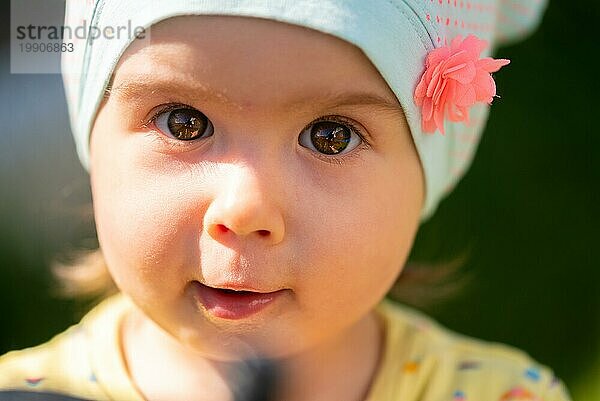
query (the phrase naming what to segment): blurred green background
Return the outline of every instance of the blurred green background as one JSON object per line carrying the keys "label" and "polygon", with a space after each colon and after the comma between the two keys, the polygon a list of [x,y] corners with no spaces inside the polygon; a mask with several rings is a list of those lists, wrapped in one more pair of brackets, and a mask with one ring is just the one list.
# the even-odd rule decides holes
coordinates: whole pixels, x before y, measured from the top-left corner
{"label": "blurred green background", "polygon": [[[442,202],[434,218],[421,227],[410,259],[442,262],[469,248],[470,255],[462,270],[472,279],[458,294],[421,307],[451,329],[484,339],[507,343],[526,350],[532,357],[549,366],[566,382],[575,400],[600,400],[600,235],[599,231],[600,133],[594,122],[600,111],[596,97],[600,90],[595,53],[599,48],[595,25],[600,19],[600,4],[590,1],[574,2],[553,0],[538,31],[526,41],[498,50],[497,57],[511,58],[512,64],[496,76],[500,98],[495,101],[491,118],[471,168],[454,192]],[[2,1],[2,58],[0,62],[0,189],[0,353],[39,344],[78,320],[86,307],[50,296],[49,261],[60,252],[75,247],[95,247],[94,228],[89,211],[90,197],[88,177],[78,163],[70,134],[62,86],[59,75],[10,75],[8,54],[9,2]]]}

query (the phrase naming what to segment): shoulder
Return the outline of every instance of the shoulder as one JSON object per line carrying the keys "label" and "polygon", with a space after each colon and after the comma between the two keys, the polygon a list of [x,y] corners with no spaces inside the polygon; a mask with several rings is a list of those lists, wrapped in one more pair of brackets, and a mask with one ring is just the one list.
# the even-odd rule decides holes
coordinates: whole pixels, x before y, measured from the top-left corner
{"label": "shoulder", "polygon": [[[508,345],[480,340],[451,331],[417,310],[386,300],[378,308],[387,326],[387,338],[384,365],[394,370],[393,375],[405,383],[405,387],[411,387],[414,392],[427,395],[422,399],[445,399],[457,401],[472,399],[479,399],[499,401],[520,400],[566,401],[571,400],[564,385],[553,373],[550,369],[538,363],[523,351]],[[412,399],[407,393],[402,399]]]}
{"label": "shoulder", "polygon": [[0,393],[17,390],[28,391],[38,393],[56,393],[97,400],[107,399],[98,383],[93,367],[92,356],[94,343],[92,330],[102,319],[106,319],[107,312],[114,308],[114,302],[109,299],[96,307],[83,318],[81,322],[70,327],[63,332],[58,334],[47,342],[37,346],[9,352],[0,357]]}
{"label": "shoulder", "polygon": [[53,391],[62,392],[70,387],[74,380],[78,382],[84,379],[85,372],[89,372],[89,362],[86,357],[88,348],[83,329],[80,325],[75,325],[54,337],[49,341],[38,346],[10,352],[0,357],[0,391],[14,390],[39,391]]}

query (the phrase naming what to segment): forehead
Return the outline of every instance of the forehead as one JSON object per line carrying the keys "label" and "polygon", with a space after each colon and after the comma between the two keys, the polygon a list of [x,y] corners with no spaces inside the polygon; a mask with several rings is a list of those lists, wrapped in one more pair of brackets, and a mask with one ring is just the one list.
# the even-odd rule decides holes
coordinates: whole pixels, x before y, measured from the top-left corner
{"label": "forehead", "polygon": [[218,97],[245,105],[284,104],[294,99],[310,98],[320,93],[366,92],[379,96],[395,107],[399,107],[395,97],[381,76],[361,50],[349,43],[333,36],[306,28],[265,19],[227,16],[184,16],[167,19],[153,26],[150,31],[150,43],[134,42],[123,55],[116,69],[113,83],[113,87],[126,86],[131,82],[156,82],[164,85],[200,87]]}

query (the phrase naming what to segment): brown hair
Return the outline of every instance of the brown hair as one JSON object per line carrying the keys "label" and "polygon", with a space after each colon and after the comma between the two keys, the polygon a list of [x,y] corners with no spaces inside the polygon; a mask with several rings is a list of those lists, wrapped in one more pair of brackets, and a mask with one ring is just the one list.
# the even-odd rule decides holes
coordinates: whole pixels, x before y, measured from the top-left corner
{"label": "brown hair", "polygon": [[53,291],[54,295],[66,298],[105,298],[118,292],[118,290],[106,266],[105,261],[100,248],[93,250],[82,250],[70,251],[69,255],[70,261],[58,260],[53,261],[51,265],[51,269],[56,282]]}

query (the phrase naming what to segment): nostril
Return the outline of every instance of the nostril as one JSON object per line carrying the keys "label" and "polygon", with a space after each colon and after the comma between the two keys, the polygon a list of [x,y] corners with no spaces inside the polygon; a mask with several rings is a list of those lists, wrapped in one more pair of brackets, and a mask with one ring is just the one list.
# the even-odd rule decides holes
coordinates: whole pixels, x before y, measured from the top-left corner
{"label": "nostril", "polygon": [[224,233],[228,231],[229,231],[227,227],[222,224],[218,224],[217,227],[218,231]]}
{"label": "nostril", "polygon": [[[217,224],[216,227],[217,231],[221,233],[225,233],[229,231],[230,231],[225,225],[221,224]],[[263,237],[271,235],[269,230],[264,230],[260,229],[262,230],[258,230],[258,234]]]}

